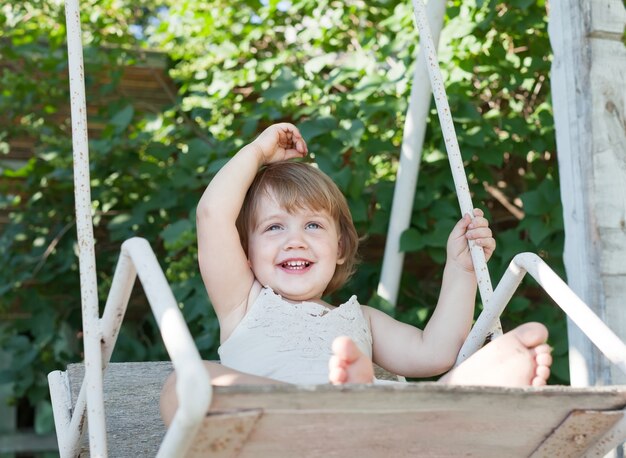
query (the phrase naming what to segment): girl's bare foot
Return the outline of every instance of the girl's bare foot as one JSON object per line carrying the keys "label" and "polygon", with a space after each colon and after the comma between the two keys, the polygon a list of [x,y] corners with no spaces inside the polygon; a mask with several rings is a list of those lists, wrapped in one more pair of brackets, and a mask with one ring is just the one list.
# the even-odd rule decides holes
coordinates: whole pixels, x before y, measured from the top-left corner
{"label": "girl's bare foot", "polygon": [[333,341],[332,348],[333,355],[329,361],[329,381],[333,384],[360,383],[372,383],[374,376],[373,366],[370,358],[362,352],[357,346],[349,337],[342,336],[337,338]]}
{"label": "girl's bare foot", "polygon": [[547,329],[541,323],[527,323],[520,326],[491,342],[439,380],[444,383],[463,385],[484,385],[517,387],[545,385],[550,373],[550,367],[552,363],[551,350],[546,343],[548,335]]}
{"label": "girl's bare foot", "polygon": [[[545,385],[550,373],[550,367],[552,363],[551,350],[546,343],[548,332],[544,325],[537,323],[527,323],[520,326],[491,342],[440,379],[442,383],[462,385],[482,385],[520,387]],[[333,355],[329,362],[329,381],[334,384],[357,383],[371,383],[373,379],[373,368],[371,359],[361,352],[354,342],[349,337],[337,337],[332,346]]]}

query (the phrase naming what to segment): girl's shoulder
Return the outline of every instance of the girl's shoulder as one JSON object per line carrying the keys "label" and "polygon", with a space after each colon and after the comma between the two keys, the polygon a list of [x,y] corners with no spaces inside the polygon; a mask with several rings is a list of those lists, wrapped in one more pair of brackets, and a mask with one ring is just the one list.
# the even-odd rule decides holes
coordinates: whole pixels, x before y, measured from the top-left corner
{"label": "girl's shoulder", "polygon": [[377,321],[386,321],[392,318],[388,314],[378,309],[368,305],[361,305],[361,308],[364,315],[370,323]]}

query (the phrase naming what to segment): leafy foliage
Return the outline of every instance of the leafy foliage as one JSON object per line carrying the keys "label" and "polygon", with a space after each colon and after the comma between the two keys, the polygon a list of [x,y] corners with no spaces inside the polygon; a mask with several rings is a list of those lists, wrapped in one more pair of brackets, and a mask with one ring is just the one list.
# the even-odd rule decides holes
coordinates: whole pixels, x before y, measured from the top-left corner
{"label": "leafy foliage", "polygon": [[[290,121],[300,126],[313,157],[346,194],[359,232],[365,236],[360,273],[332,300],[340,300],[356,290],[363,302],[381,303],[374,293],[380,272],[381,249],[388,222],[417,41],[410,3],[394,0],[302,1],[111,0],[82,2],[88,99],[99,102],[89,121],[102,127],[90,140],[92,192],[100,298],[104,303],[122,240],[137,235],[147,238],[155,249],[203,356],[215,358],[219,329],[196,268],[195,206],[204,187],[229,157],[271,122]],[[81,357],[80,299],[74,223],[64,17],[60,3],[31,0],[2,6],[0,41],[2,61],[0,151],[7,152],[10,139],[35,138],[35,156],[18,169],[3,163],[0,207],[11,213],[0,239],[7,267],[0,272],[1,314],[12,319],[11,326],[0,329],[0,343],[13,357],[14,365],[2,374],[2,381],[14,380],[15,397],[28,396],[34,405],[47,397],[45,373]],[[490,265],[496,282],[513,255],[524,250],[538,252],[562,274],[563,233],[548,78],[550,56],[544,0],[518,2],[449,0],[440,58],[475,205],[485,208],[500,245]],[[448,231],[460,216],[441,134],[433,104],[410,228],[402,237],[402,247],[408,254],[396,316],[422,327],[436,304]],[[155,49],[167,55],[169,72],[178,90],[167,107],[149,112],[117,92],[122,67],[135,63],[142,50]],[[507,325],[535,319],[549,325],[556,358],[555,381],[567,380],[565,320],[531,282],[519,291],[504,318]],[[129,360],[166,358],[154,324],[139,288],[127,312],[131,318],[122,330],[113,359]]]}

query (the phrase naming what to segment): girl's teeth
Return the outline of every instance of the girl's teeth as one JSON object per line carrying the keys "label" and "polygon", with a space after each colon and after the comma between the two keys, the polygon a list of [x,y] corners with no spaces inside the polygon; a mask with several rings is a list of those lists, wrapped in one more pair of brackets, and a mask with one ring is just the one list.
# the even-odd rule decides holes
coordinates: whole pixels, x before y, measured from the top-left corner
{"label": "girl's teeth", "polygon": [[309,262],[303,261],[290,261],[292,262],[287,262],[283,263],[283,267],[287,268],[296,269],[302,269],[309,266],[310,264]]}

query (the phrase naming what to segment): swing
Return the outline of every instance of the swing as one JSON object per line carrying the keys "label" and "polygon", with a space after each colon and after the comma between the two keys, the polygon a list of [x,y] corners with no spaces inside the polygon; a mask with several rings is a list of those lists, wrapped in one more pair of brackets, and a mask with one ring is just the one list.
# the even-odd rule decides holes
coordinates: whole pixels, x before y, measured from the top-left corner
{"label": "swing", "polygon": [[[85,100],[78,0],[66,0],[72,113],[75,187],[85,353],[85,364],[69,365],[66,371],[54,371],[48,376],[61,457],[214,456],[271,457],[312,456],[483,456],[601,456],[626,440],[626,390],[622,387],[573,388],[569,387],[514,388],[451,386],[428,382],[373,386],[247,386],[213,387],[163,273],[147,241],[136,237],[124,242],[102,318],[98,310],[90,195]],[[567,286],[538,256],[527,252],[516,256],[495,290],[491,288],[482,249],[470,245],[484,308],[460,353],[458,363],[478,349],[488,333],[499,334],[499,315],[526,273],[530,273],[587,336],[615,364],[626,373],[626,346]],[[128,363],[109,363],[134,281],[139,276],[172,362]],[[428,31],[424,5],[418,0],[413,3],[462,212],[471,213],[472,205],[433,44]],[[169,430],[165,431],[158,412],[159,389],[173,367],[177,372],[178,409]],[[82,437],[88,419],[89,443]]]}

